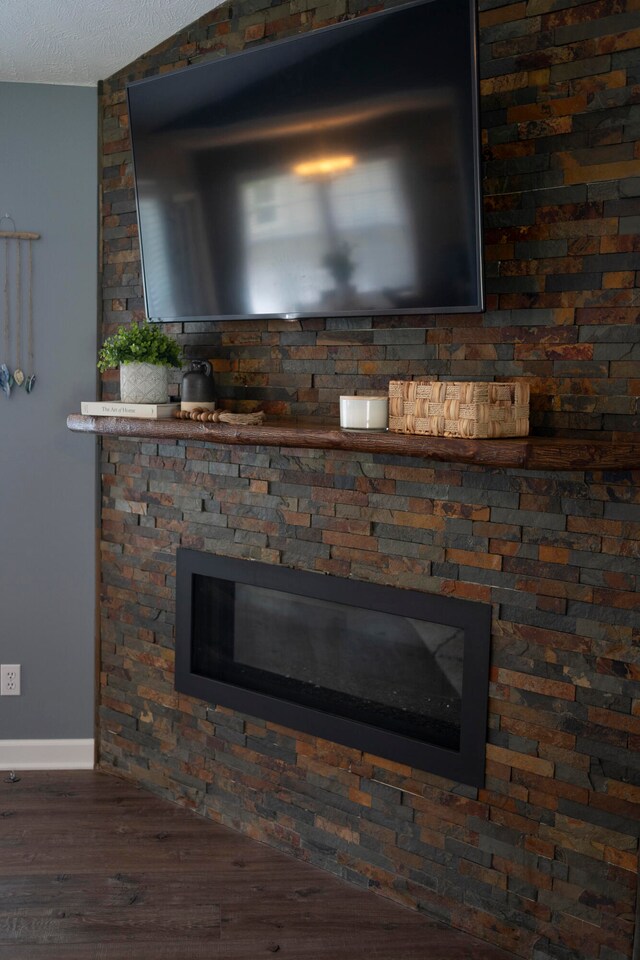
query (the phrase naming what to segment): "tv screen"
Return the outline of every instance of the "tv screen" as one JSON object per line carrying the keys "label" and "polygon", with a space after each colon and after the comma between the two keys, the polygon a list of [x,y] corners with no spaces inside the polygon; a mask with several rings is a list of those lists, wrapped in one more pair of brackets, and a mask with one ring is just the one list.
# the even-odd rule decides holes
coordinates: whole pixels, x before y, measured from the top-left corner
{"label": "tv screen", "polygon": [[474,0],[423,0],[131,84],[128,93],[147,316],[156,319],[335,316],[477,311],[483,308],[475,12]]}

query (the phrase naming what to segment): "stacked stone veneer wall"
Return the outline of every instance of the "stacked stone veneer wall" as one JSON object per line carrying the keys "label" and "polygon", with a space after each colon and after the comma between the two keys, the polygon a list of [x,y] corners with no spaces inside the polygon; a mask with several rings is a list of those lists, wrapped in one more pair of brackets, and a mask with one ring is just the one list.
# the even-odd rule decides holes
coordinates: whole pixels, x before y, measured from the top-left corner
{"label": "stacked stone veneer wall", "polygon": [[[632,957],[640,808],[640,618],[637,611],[640,546],[640,473],[524,473],[355,454],[106,439],[103,443],[101,763],[224,823],[536,960],[619,960]],[[384,389],[391,376],[528,377],[535,395],[533,420],[536,430],[610,433],[638,430],[640,158],[639,0],[480,1],[488,311],[485,315],[172,325],[190,355],[213,359],[222,401],[281,412],[336,414],[339,393],[356,388]],[[174,694],[173,685],[174,557],[179,545],[327,573],[487,601],[493,603],[492,675],[486,787],[479,791]],[[347,11],[342,0],[299,0],[273,6],[262,0],[219,8],[102,86],[104,331],[143,312],[124,85],[132,80],[330,22]],[[116,379],[105,380],[105,394],[115,395]]]}

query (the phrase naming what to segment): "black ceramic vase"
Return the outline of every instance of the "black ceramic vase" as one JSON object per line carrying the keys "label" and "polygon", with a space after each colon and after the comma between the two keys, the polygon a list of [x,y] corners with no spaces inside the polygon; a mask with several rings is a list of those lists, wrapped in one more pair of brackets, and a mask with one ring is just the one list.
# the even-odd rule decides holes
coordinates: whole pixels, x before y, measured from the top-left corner
{"label": "black ceramic vase", "polygon": [[197,407],[209,410],[215,410],[215,395],[211,364],[207,361],[191,360],[190,370],[183,375],[181,397],[181,410],[191,411]]}

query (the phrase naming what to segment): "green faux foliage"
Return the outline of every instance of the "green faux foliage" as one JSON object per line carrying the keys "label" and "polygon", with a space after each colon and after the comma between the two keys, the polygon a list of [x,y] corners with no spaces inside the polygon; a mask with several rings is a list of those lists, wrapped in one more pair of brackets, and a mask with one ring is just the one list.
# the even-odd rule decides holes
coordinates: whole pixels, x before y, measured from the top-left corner
{"label": "green faux foliage", "polygon": [[148,363],[160,366],[175,367],[179,365],[181,360],[181,352],[178,343],[163,332],[161,326],[146,319],[140,324],[134,322],[129,326],[122,326],[113,335],[106,339],[99,353],[97,367],[101,372],[131,363]]}

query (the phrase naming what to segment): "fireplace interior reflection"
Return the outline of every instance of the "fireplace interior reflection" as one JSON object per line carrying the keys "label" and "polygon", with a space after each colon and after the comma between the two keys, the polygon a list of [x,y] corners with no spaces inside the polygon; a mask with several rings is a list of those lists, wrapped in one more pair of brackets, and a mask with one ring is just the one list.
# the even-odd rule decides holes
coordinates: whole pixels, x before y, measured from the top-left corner
{"label": "fireplace interior reflection", "polygon": [[250,585],[197,576],[194,580],[194,602],[198,627],[194,636],[193,667],[202,675],[332,713],[454,749],[459,749],[462,684],[463,634],[459,628],[416,620],[408,617]]}

